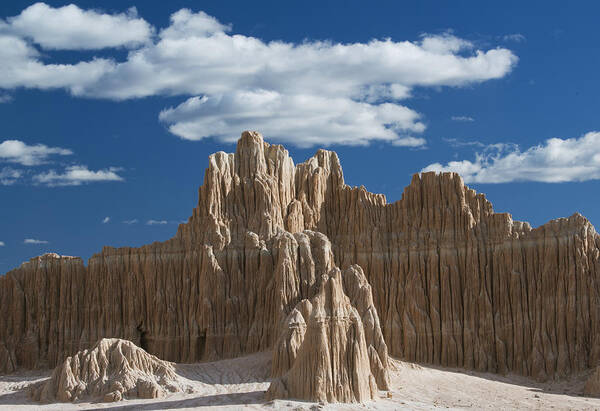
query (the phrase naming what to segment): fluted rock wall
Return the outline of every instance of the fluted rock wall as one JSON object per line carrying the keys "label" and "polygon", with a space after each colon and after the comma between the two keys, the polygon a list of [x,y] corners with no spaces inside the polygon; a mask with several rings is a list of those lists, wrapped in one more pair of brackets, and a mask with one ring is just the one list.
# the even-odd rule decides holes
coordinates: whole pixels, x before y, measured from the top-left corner
{"label": "fluted rock wall", "polygon": [[[313,158],[295,166],[284,147],[264,143],[258,133],[244,132],[235,154],[216,153],[210,156],[198,203],[188,223],[180,225],[174,239],[138,248],[107,248],[90,259],[87,269],[78,259],[40,257],[0,277],[0,306],[14,314],[0,318],[0,368],[4,373],[18,367],[54,366],[65,357],[94,343],[100,337],[128,338],[155,355],[171,361],[193,361],[235,356],[269,348],[275,344],[280,324],[305,295],[308,285],[334,265],[344,269],[358,263],[368,280],[390,354],[406,360],[500,372],[511,371],[543,379],[597,366],[600,362],[600,238],[587,220],[578,214],[533,229],[505,214],[496,214],[485,197],[464,186],[462,179],[455,173],[415,175],[399,201],[387,205],[385,197],[345,185],[337,154],[320,149]],[[314,241],[331,241],[332,261],[328,261]],[[302,265],[291,264],[292,259],[301,259]],[[307,235],[298,241],[296,233]],[[299,273],[290,268],[303,267]]]}

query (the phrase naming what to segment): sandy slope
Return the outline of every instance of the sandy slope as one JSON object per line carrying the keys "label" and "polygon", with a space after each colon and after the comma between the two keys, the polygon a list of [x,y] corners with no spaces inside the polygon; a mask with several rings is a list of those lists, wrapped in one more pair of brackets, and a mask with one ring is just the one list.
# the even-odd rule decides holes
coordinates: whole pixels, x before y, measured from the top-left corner
{"label": "sandy slope", "polygon": [[119,403],[89,403],[40,405],[29,400],[25,390],[27,386],[48,377],[49,372],[22,372],[0,377],[0,409],[30,409],[53,410],[94,409],[137,410],[186,409],[199,407],[225,409],[327,409],[331,410],[352,409],[429,409],[438,408],[465,409],[600,409],[600,399],[581,397],[585,376],[558,383],[537,383],[525,378],[513,376],[506,377],[488,374],[424,367],[393,361],[392,384],[392,398],[383,398],[377,401],[354,405],[323,405],[288,400],[264,402],[264,392],[268,387],[268,371],[270,367],[270,353],[261,353],[241,358],[208,363],[177,365],[178,372],[194,386],[196,392],[192,394],[178,394],[159,400],[145,400],[123,401]]}

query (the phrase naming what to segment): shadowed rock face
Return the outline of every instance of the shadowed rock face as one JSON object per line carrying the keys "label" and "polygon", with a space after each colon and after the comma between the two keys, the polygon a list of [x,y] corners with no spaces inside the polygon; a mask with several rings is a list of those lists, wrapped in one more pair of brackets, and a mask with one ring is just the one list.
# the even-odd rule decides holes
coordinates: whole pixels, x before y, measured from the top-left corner
{"label": "shadowed rock face", "polygon": [[584,389],[584,394],[590,396],[600,397],[600,367],[596,367],[593,371],[589,376],[585,384]]}
{"label": "shadowed rock face", "polygon": [[[586,219],[578,214],[533,229],[526,223],[513,221],[509,214],[496,214],[485,197],[464,186],[462,179],[455,173],[415,175],[399,201],[387,205],[385,197],[345,185],[337,154],[320,149],[313,158],[295,166],[283,146],[265,144],[258,133],[244,132],[235,154],[216,153],[210,156],[198,204],[188,222],[180,226],[174,239],[137,248],[105,248],[90,259],[87,269],[79,259],[51,256],[38,257],[0,278],[0,306],[9,314],[0,316],[0,368],[3,373],[19,367],[52,367],[77,351],[88,347],[102,337],[126,338],[165,360],[186,362],[235,356],[274,347],[283,321],[300,301],[309,297],[310,285],[336,265],[343,270],[358,263],[372,289],[372,296],[389,354],[411,361],[497,372],[510,371],[543,379],[594,367],[600,363],[600,238]],[[323,252],[322,243],[328,239],[330,252]]]}
{"label": "shadowed rock face", "polygon": [[147,399],[163,397],[167,393],[181,392],[190,388],[180,381],[172,364],[161,360],[139,348],[129,341],[117,339],[102,339],[90,349],[82,351],[67,359],[55,369],[50,379],[32,388],[30,394],[35,400],[43,402],[63,402],[89,400],[98,400],[106,402],[119,401],[124,398],[142,398]]}

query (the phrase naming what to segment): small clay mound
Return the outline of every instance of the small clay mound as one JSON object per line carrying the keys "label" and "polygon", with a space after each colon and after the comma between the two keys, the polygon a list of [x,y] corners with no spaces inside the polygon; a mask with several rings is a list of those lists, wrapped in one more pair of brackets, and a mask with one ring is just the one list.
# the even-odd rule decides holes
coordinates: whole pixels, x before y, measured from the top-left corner
{"label": "small clay mound", "polygon": [[[278,377],[271,384],[266,395],[268,400],[290,398],[323,402],[362,402],[376,398],[378,389],[388,389],[388,367],[387,348],[383,340],[376,311],[372,305],[371,291],[360,267],[354,266],[342,273],[338,268],[333,268],[328,275],[322,275],[315,288],[317,292],[312,299],[300,301],[287,318],[274,351],[272,375]],[[354,297],[360,297],[355,304],[345,292],[343,276],[347,277],[348,289]],[[366,325],[363,319],[368,319]]]}
{"label": "small clay mound", "polygon": [[44,402],[72,402],[85,400],[94,401],[112,402],[124,399],[138,398],[149,399],[162,397],[168,393],[172,393],[190,390],[175,372],[172,363],[161,360],[138,347],[130,341],[118,339],[101,339],[91,349],[82,351],[73,356],[68,358],[54,370],[50,379],[33,388],[30,393],[34,400]]}

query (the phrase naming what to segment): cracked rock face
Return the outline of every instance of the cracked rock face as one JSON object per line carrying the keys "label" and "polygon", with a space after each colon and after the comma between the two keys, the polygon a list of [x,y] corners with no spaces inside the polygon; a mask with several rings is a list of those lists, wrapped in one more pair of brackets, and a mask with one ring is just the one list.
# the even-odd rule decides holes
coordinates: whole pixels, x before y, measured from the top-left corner
{"label": "cracked rock face", "polygon": [[335,266],[343,271],[354,265],[360,266],[371,289],[373,304],[380,321],[381,332],[390,354],[407,361],[501,373],[512,372],[541,379],[558,377],[600,366],[600,238],[590,223],[580,214],[552,221],[535,229],[505,213],[495,213],[486,197],[466,187],[456,173],[425,173],[415,175],[399,201],[388,204],[383,195],[369,193],[364,187],[347,187],[336,153],[322,149],[305,162],[295,165],[283,146],[266,144],[258,133],[244,131],[234,154],[219,152],[210,156],[197,207],[172,239],[136,248],[104,248],[84,265],[81,259],[48,255],[36,258],[0,277],[0,305],[10,315],[0,316],[0,372],[9,372],[17,368],[53,367],[103,337],[124,338],[167,361],[188,362],[225,358],[271,349],[278,340],[280,325],[301,300],[310,298],[311,285]]}
{"label": "cracked rock face", "polygon": [[149,399],[162,397],[166,394],[184,391],[191,389],[182,383],[176,373],[172,364],[147,353],[129,341],[117,339],[102,339],[90,349],[82,351],[67,359],[55,369],[50,379],[38,386],[34,387],[30,393],[35,400],[43,402],[72,402],[86,400],[98,400],[106,402],[111,402],[134,398]]}
{"label": "cracked rock face", "polygon": [[300,301],[288,316],[282,327],[282,331],[273,353],[272,376],[276,377],[265,395],[268,400],[274,399],[293,398],[318,402],[361,402],[376,398],[378,389],[389,389],[387,348],[383,340],[376,311],[372,304],[370,288],[359,266],[353,266],[343,273],[335,267],[326,275],[322,275],[315,284],[313,298]]}

